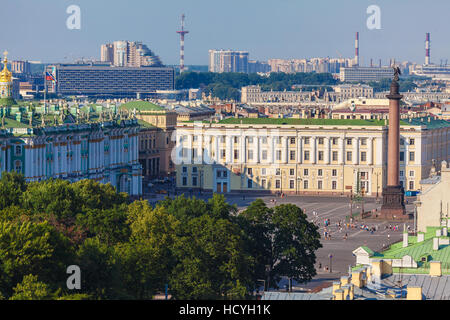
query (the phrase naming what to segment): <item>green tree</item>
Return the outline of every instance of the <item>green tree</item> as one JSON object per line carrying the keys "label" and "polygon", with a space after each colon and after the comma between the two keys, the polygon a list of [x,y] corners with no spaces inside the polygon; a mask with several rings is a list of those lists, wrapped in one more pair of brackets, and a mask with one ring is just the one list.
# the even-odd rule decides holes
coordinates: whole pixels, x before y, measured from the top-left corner
{"label": "green tree", "polygon": [[25,275],[32,274],[37,276],[46,283],[56,286],[60,286],[65,283],[66,275],[66,268],[72,260],[73,256],[73,252],[67,239],[46,222],[39,223],[23,222],[24,223],[4,221],[0,223],[0,274],[2,274],[0,281],[0,292],[7,296],[11,295],[13,286],[22,280]]}
{"label": "green tree", "polygon": [[203,216],[191,219],[184,228],[184,235],[177,238],[174,247],[174,253],[178,262],[172,273],[169,287],[175,299],[244,299],[252,286],[251,270],[253,260],[243,249],[244,245],[240,228],[226,219],[216,219],[205,214]]}
{"label": "green tree", "polygon": [[248,207],[240,216],[247,221],[247,230],[249,239],[253,245],[251,251],[255,257],[258,265],[255,276],[262,278],[263,274],[266,275],[266,270],[263,271],[263,266],[268,269],[268,286],[276,287],[282,276],[286,276],[294,279],[299,282],[305,282],[310,280],[316,274],[314,266],[316,257],[314,252],[322,246],[320,242],[320,236],[315,225],[307,221],[307,217],[300,208],[292,204],[284,204],[268,209],[262,200],[257,200]]}
{"label": "green tree", "polygon": [[81,293],[90,295],[95,299],[118,299],[122,298],[120,279],[120,273],[118,260],[114,248],[101,241],[97,238],[87,238],[77,251],[77,265],[80,266],[81,272]]}
{"label": "green tree", "polygon": [[17,286],[13,288],[14,293],[9,300],[52,300],[52,294],[48,285],[43,282],[38,281],[38,277],[30,274],[23,277],[23,281],[17,284]]}
{"label": "green tree", "polygon": [[26,185],[25,180],[23,175],[18,173],[14,171],[13,172],[9,172],[3,171],[0,180],[0,210],[8,207],[12,205],[20,205],[20,198],[22,194],[26,189]]}

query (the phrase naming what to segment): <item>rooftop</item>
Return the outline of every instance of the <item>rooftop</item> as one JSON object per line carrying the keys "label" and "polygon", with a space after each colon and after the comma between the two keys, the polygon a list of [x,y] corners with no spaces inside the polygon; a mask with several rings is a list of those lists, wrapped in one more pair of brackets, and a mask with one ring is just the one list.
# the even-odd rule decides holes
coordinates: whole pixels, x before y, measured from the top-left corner
{"label": "rooftop", "polygon": [[137,100],[135,101],[131,101],[124,104],[120,105],[120,108],[130,110],[131,112],[134,108],[138,111],[163,111],[167,110],[163,107],[159,105],[146,101],[141,100]]}

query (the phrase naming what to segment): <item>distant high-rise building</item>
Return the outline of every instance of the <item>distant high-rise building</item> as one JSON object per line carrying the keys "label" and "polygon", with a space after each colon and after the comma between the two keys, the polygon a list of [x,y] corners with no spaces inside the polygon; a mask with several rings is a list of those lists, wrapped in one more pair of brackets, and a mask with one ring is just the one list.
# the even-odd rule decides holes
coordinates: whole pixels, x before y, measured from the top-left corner
{"label": "distant high-rise building", "polygon": [[392,68],[388,67],[380,67],[382,68],[376,67],[352,67],[348,68],[340,68],[340,81],[362,82],[377,81],[381,80],[385,78],[392,78],[394,72]]}
{"label": "distant high-rise building", "polygon": [[249,59],[248,61],[249,53],[246,51],[220,50],[209,50],[209,72],[238,72],[247,73],[249,66],[248,67]]}
{"label": "distant high-rise building", "polygon": [[30,63],[27,61],[12,61],[11,64],[11,71],[14,73],[27,74],[31,73]]}
{"label": "distant high-rise building", "polygon": [[113,65],[123,67],[133,67],[150,66],[161,67],[163,65],[159,57],[152,52],[146,45],[141,42],[119,41],[114,41],[113,43],[103,44],[101,47],[101,62],[108,62]]}
{"label": "distant high-rise building", "polygon": [[248,63],[248,73],[266,73],[270,72],[270,66],[268,63],[264,62],[257,61],[253,60],[249,60]]}

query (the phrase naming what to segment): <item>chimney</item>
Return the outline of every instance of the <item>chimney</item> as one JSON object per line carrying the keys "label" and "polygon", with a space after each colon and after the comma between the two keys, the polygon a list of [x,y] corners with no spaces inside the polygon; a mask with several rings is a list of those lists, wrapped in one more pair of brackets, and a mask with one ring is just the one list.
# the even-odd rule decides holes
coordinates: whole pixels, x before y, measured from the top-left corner
{"label": "chimney", "polygon": [[355,43],[355,65],[358,66],[359,66],[359,32],[356,32]]}
{"label": "chimney", "polygon": [[433,237],[433,250],[435,251],[439,250],[439,238],[435,237],[434,239]]}
{"label": "chimney", "polygon": [[429,65],[430,63],[430,33],[426,33],[425,51],[425,65]]}
{"label": "chimney", "polygon": [[408,233],[409,232],[405,231],[403,233],[403,247],[407,247],[408,245]]}

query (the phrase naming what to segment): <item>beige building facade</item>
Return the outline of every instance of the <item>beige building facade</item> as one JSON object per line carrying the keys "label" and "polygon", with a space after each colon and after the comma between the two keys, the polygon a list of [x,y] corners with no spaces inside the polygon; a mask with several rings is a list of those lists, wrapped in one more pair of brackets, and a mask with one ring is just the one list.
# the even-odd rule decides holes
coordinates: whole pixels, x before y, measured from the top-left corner
{"label": "beige building facade", "polygon": [[[176,132],[176,144],[172,158],[176,159],[177,187],[183,189],[199,189],[222,193],[235,192],[282,192],[288,194],[319,194],[340,195],[360,191],[369,196],[380,196],[386,181],[387,155],[387,128],[382,121],[315,119],[227,119],[217,123],[179,123]],[[450,147],[449,125],[441,127],[428,128],[425,123],[412,123],[401,126],[400,165],[400,181],[406,190],[418,190],[419,182],[429,171],[432,159],[443,159],[449,157]]]}

